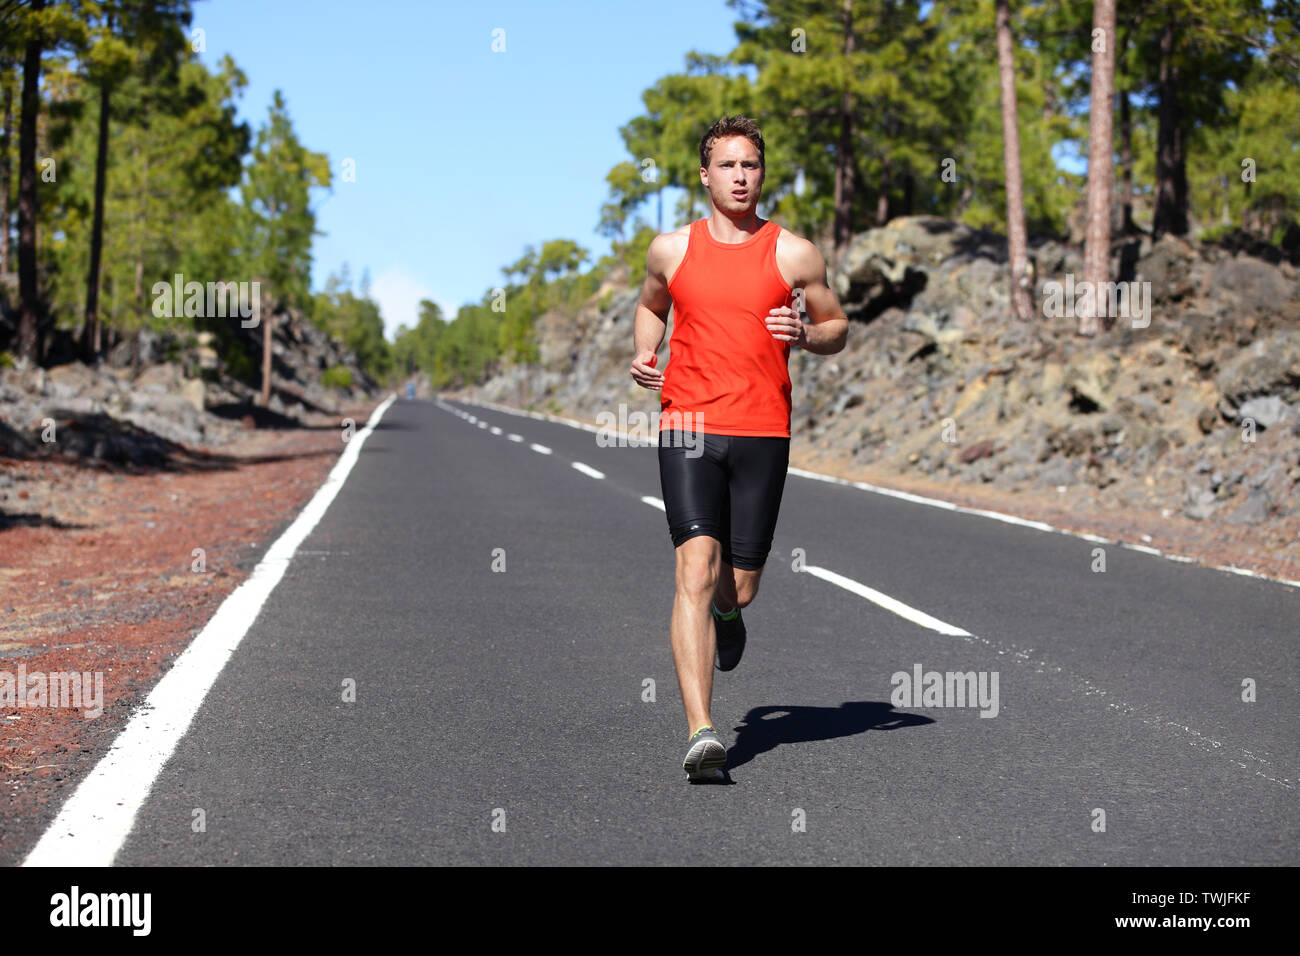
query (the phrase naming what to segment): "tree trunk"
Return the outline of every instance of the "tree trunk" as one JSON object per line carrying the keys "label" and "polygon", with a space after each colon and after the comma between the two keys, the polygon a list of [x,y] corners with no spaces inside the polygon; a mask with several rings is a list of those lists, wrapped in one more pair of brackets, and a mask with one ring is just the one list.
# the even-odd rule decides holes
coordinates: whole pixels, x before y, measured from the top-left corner
{"label": "tree trunk", "polygon": [[[11,174],[10,157],[13,127],[13,92],[9,84],[5,81],[4,92],[2,144],[0,144],[0,272],[12,272],[9,219],[10,215],[9,201]],[[6,80],[11,64],[7,60],[3,67],[3,74]]]}
{"label": "tree trunk", "polygon": [[1079,317],[1078,334],[1089,336],[1097,334],[1102,326],[1100,319],[1103,313],[1101,289],[1109,281],[1113,136],[1112,130],[1115,24],[1115,0],[1093,0],[1093,43],[1090,103],[1089,150],[1084,267],[1084,280],[1090,283],[1094,293],[1090,300],[1085,298]]}
{"label": "tree trunk", "polygon": [[878,196],[875,220],[877,226],[884,226],[889,220],[889,203],[888,196],[891,185],[891,173],[889,157],[882,157],[881,184],[880,191]]}
{"label": "tree trunk", "polygon": [[260,398],[261,407],[268,408],[271,390],[272,354],[272,326],[275,314],[274,309],[270,309],[260,316],[263,327],[263,350],[261,376],[262,378]]}
{"label": "tree trunk", "polygon": [[142,317],[143,311],[143,277],[144,265],[142,259],[137,259],[135,265],[135,298],[137,318],[137,322],[132,341],[132,380],[140,375],[140,337],[145,324]]}
{"label": "tree trunk", "polygon": [[1178,98],[1180,71],[1174,60],[1175,42],[1175,25],[1171,16],[1161,30],[1158,93],[1157,159],[1153,240],[1167,233],[1183,236],[1188,232],[1188,205],[1184,140],[1182,128],[1182,113]]}
{"label": "tree trunk", "polygon": [[[38,206],[36,158],[38,96],[42,46],[41,37],[38,33],[27,42],[24,53],[23,86],[21,97],[20,142],[20,179],[18,208],[19,230],[18,269],[21,306],[17,344],[19,356],[33,363],[37,362],[37,321],[39,309],[38,294],[36,229]],[[31,0],[30,12],[37,15],[44,9],[45,0]]]}
{"label": "tree trunk", "polygon": [[1126,88],[1119,95],[1120,115],[1120,159],[1122,174],[1121,196],[1122,200],[1122,213],[1121,234],[1128,236],[1140,231],[1133,220],[1133,175],[1132,127],[1131,106],[1129,92]]}
{"label": "tree trunk", "polygon": [[93,219],[89,254],[85,314],[81,345],[84,360],[91,363],[94,359],[96,343],[98,339],[98,321],[97,316],[103,229],[104,201],[109,125],[109,113],[110,91],[106,82],[100,89],[98,139],[95,178]]}
{"label": "tree trunk", "polygon": [[1004,160],[1008,231],[1008,249],[1010,268],[1010,296],[1013,315],[1019,320],[1029,320],[1031,309],[1028,285],[1027,238],[1023,203],[1014,60],[1008,0],[996,0],[996,25],[1001,97],[1001,109],[1004,140]]}
{"label": "tree trunk", "polygon": [[[851,240],[852,228],[852,213],[855,194],[855,164],[853,158],[853,103],[850,91],[846,88],[842,94],[839,120],[834,191],[834,261],[837,269],[844,250]],[[853,0],[842,0],[842,19],[844,34],[843,52],[846,57],[854,51],[855,43],[852,16]]]}

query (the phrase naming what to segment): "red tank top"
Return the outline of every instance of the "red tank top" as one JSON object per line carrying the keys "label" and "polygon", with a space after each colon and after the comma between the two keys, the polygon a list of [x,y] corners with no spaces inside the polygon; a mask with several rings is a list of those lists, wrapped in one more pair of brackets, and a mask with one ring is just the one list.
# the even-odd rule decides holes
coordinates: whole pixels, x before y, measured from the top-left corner
{"label": "red tank top", "polygon": [[730,245],[711,236],[706,218],[691,223],[687,251],[668,284],[674,311],[674,324],[661,392],[660,430],[681,429],[720,435],[790,437],[791,385],[788,369],[789,343],[775,338],[765,324],[770,309],[791,304],[791,286],[782,278],[774,257],[780,226],[769,219],[750,239]]}

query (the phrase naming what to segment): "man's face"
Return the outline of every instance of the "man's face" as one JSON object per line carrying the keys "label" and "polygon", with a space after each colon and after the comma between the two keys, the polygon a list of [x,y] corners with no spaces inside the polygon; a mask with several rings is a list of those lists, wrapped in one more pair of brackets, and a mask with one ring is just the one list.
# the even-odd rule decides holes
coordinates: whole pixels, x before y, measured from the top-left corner
{"label": "man's face", "polygon": [[761,191],[764,175],[757,147],[745,136],[732,136],[716,140],[712,146],[708,168],[701,167],[701,180],[708,190],[716,207],[725,212],[745,214],[756,206]]}

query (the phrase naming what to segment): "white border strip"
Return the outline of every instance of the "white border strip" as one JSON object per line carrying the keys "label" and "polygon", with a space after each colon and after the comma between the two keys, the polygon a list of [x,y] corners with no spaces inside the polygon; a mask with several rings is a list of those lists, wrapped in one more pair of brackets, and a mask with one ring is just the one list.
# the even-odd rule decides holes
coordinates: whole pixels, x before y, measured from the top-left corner
{"label": "white border strip", "polygon": [[365,441],[397,396],[393,394],[374,410],[366,426],[350,440],[329,475],[289,528],[275,541],[247,579],[224,600],[213,617],[176,660],[122,730],[106,754],[76,789],[24,861],[23,866],[110,866],[134,826],[135,819],[157,777],[188,728],[206,696],[287,569],[296,550],[321,519],[348,476]]}
{"label": "white border strip", "polygon": [[[881,495],[954,512],[982,517],[1013,525],[1070,536],[1091,542],[1117,546],[1163,558],[1174,562],[1191,564],[1300,589],[1300,581],[1282,578],[1235,566],[1202,564],[1195,558],[1164,551],[1151,547],[1052,526],[1046,523],[992,510],[971,508],[942,500],[789,466],[788,473],[801,477],[848,486]],[[483,400],[457,398],[452,400],[487,407],[503,413],[559,423],[590,432],[603,431],[599,427],[570,418],[516,409]],[[621,434],[622,438],[630,444],[644,444]]]}

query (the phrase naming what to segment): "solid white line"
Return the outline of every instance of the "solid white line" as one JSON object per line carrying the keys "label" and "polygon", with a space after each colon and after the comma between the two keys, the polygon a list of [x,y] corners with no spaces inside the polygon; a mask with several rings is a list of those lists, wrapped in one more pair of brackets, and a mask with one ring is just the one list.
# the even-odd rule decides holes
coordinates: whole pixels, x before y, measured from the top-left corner
{"label": "solid white line", "polygon": [[985,517],[1011,524],[1044,531],[1058,531],[1054,527],[1046,523],[988,510],[967,508],[950,502],[877,486],[861,481],[853,481],[789,466],[788,473],[811,479],[846,485],[890,497],[951,511]]}
{"label": "solid white line", "polygon": [[662,511],[666,512],[666,508],[664,502],[658,498],[650,496],[642,496],[640,500]]}
{"label": "solid white line", "polygon": [[925,613],[858,582],[821,567],[806,565],[802,570],[856,594],[916,624],[946,635],[962,637],[971,637],[970,632],[946,623]]}
{"label": "solid white line", "polygon": [[531,443],[529,448],[539,453],[548,455],[552,453],[552,450],[548,447],[535,443]]}
{"label": "solid white line", "polygon": [[606,476],[601,472],[581,462],[572,462],[572,467],[577,470],[595,479],[602,479]]}
{"label": "solid white line", "polygon": [[397,396],[393,394],[373,411],[367,425],[349,441],[324,483],[285,532],[272,545],[248,578],[225,599],[209,622],[181,654],[114,741],[108,752],[76,789],[25,860],[23,866],[110,866],[129,834],[157,776],[193,720],[206,695],[285,572],[297,548],[318,523],[347,478],[367,437]]}

